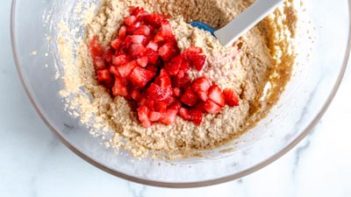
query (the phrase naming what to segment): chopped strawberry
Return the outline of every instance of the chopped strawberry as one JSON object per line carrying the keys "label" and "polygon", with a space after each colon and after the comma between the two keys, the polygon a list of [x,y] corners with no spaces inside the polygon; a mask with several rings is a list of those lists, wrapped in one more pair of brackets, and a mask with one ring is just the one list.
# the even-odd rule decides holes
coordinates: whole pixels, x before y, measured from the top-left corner
{"label": "chopped strawberry", "polygon": [[211,86],[211,82],[206,78],[208,77],[202,77],[195,79],[192,85],[193,90],[196,92],[207,92]]}
{"label": "chopped strawberry", "polygon": [[162,116],[162,113],[153,111],[152,110],[149,114],[149,120],[153,122],[156,122],[160,120]]}
{"label": "chopped strawberry", "polygon": [[138,67],[134,68],[130,75],[129,74],[128,78],[132,83],[134,85],[137,87],[141,88],[145,87],[148,82],[155,76],[155,73],[146,69],[136,66]]}
{"label": "chopped strawberry", "polygon": [[226,104],[230,106],[231,107],[238,106],[239,104],[239,98],[235,92],[231,89],[225,89],[223,92]]}
{"label": "chopped strawberry", "polygon": [[138,44],[144,44],[145,40],[146,42],[146,37],[143,35],[130,35],[132,36],[127,36],[126,41],[127,43],[127,39],[129,40],[130,38],[131,43]]}
{"label": "chopped strawberry", "polygon": [[110,84],[112,82],[112,78],[110,73],[108,69],[104,69],[102,70],[98,70],[97,73],[97,81],[104,84]]}
{"label": "chopped strawberry", "polygon": [[114,56],[112,59],[112,60],[113,65],[117,65],[116,66],[124,64],[128,62],[128,57],[125,55],[120,55],[118,56]]}
{"label": "chopped strawberry", "polygon": [[148,57],[148,61],[152,64],[156,64],[159,58],[159,56],[157,52],[149,48],[147,48],[144,53],[144,55]]}
{"label": "chopped strawberry", "polygon": [[147,13],[143,8],[139,7],[135,7],[131,6],[129,9],[130,14],[136,16],[136,17],[141,16],[147,14]]}
{"label": "chopped strawberry", "polygon": [[160,86],[154,83],[153,82],[147,90],[147,94],[148,98],[157,101],[162,101],[166,99],[171,96],[172,96],[172,92],[171,88],[163,88]]}
{"label": "chopped strawberry", "polygon": [[212,114],[216,114],[220,112],[221,110],[221,106],[220,106],[211,100],[209,99],[204,103],[203,107],[205,111]]}
{"label": "chopped strawberry", "polygon": [[147,128],[151,126],[151,123],[148,116],[149,112],[149,109],[148,108],[144,106],[140,106],[137,110],[138,114],[138,118],[141,123],[143,127]]}
{"label": "chopped strawberry", "polygon": [[165,65],[165,68],[167,71],[171,76],[173,75],[177,75],[181,67],[184,62],[183,63],[183,58],[181,56],[177,56],[175,57],[169,62]]}
{"label": "chopped strawberry", "polygon": [[167,101],[160,101],[156,102],[156,100],[153,104],[153,109],[156,111],[161,112],[163,112],[161,113],[166,112],[167,109],[169,105],[169,102]]}
{"label": "chopped strawberry", "polygon": [[173,88],[173,94],[177,97],[179,97],[181,93],[181,90],[178,88]]}
{"label": "chopped strawberry", "polygon": [[146,47],[147,48],[151,49],[155,51],[158,51],[158,44],[152,41],[150,41]]}
{"label": "chopped strawberry", "polygon": [[126,37],[127,33],[127,27],[125,26],[121,26],[119,31],[118,34],[118,38],[120,39],[124,39]]}
{"label": "chopped strawberry", "polygon": [[222,91],[217,85],[213,85],[213,87],[212,85],[208,91],[208,98],[215,102],[217,104],[221,106],[224,106],[225,104],[225,99]]}
{"label": "chopped strawberry", "polygon": [[125,97],[128,96],[128,91],[126,86],[126,82],[122,79],[118,77],[116,77],[115,80],[114,86],[112,88],[112,94],[115,96],[121,96]]}
{"label": "chopped strawberry", "polygon": [[181,109],[180,107],[179,113],[180,117],[184,119],[185,120],[190,120],[190,117],[188,109],[182,107]]}
{"label": "chopped strawberry", "polygon": [[184,74],[184,76],[180,78],[178,75],[174,78],[173,77],[173,81],[172,81],[174,85],[175,86],[181,88],[187,87],[191,85],[191,80],[188,74]]}
{"label": "chopped strawberry", "polygon": [[204,55],[195,55],[197,56],[193,56],[191,60],[194,68],[199,71],[201,71],[202,70],[206,60],[206,56]]}
{"label": "chopped strawberry", "polygon": [[142,56],[144,57],[141,57],[136,60],[139,66],[144,67],[146,67],[148,63],[148,57],[146,56]]}
{"label": "chopped strawberry", "polygon": [[136,34],[134,32],[143,24],[140,22],[135,22],[135,23],[128,27],[127,29],[127,33],[130,34]]}
{"label": "chopped strawberry", "polygon": [[178,50],[174,43],[172,42],[167,42],[158,49],[158,52],[160,56],[164,61],[168,61],[176,54]]}
{"label": "chopped strawberry", "polygon": [[196,125],[200,125],[202,121],[203,115],[204,114],[200,111],[195,109],[191,109],[193,110],[189,110],[189,116],[190,116],[189,120],[193,122]]}
{"label": "chopped strawberry", "polygon": [[106,62],[107,63],[111,64],[110,63],[112,62],[113,54],[113,49],[109,48],[111,49],[106,50],[106,51],[103,56],[103,58]]}
{"label": "chopped strawberry", "polygon": [[192,46],[188,48],[184,51],[185,54],[194,53],[198,53],[196,54],[202,53],[202,49],[198,47]]}
{"label": "chopped strawberry", "polygon": [[97,57],[94,58],[94,63],[96,71],[97,70],[105,69],[106,67],[106,66],[105,62],[103,58],[97,56]]}
{"label": "chopped strawberry", "polygon": [[111,43],[111,46],[115,49],[119,49],[122,43],[122,40],[119,38],[114,39]]}
{"label": "chopped strawberry", "polygon": [[171,25],[167,22],[168,23],[164,22],[161,25],[161,26],[159,30],[155,36],[154,41],[157,43],[167,41],[174,40],[174,34],[173,36]]}
{"label": "chopped strawberry", "polygon": [[162,23],[167,22],[167,21],[164,16],[163,16],[159,14],[153,13],[152,14],[144,15],[142,18],[142,20],[146,22],[146,23],[155,27],[160,27]]}
{"label": "chopped strawberry", "polygon": [[142,96],[139,90],[134,89],[132,90],[131,90],[129,94],[131,98],[135,101],[140,101],[140,100]]}
{"label": "chopped strawberry", "polygon": [[129,54],[133,57],[142,56],[144,53],[146,48],[141,44],[132,44],[129,49]]}
{"label": "chopped strawberry", "polygon": [[116,77],[120,77],[120,75],[116,67],[117,66],[111,65],[109,69],[109,72],[115,76]]}
{"label": "chopped strawberry", "polygon": [[200,99],[201,100],[203,101],[207,101],[208,97],[208,92],[207,92],[199,91],[201,92],[196,92],[198,96]]}
{"label": "chopped strawberry", "polygon": [[121,77],[125,78],[130,75],[130,74],[133,70],[133,69],[137,67],[138,65],[136,61],[132,61],[130,62],[129,62],[125,64],[123,64],[117,67],[117,69]]}
{"label": "chopped strawberry", "polygon": [[89,49],[91,54],[93,58],[97,56],[101,57],[104,53],[104,51],[98,40],[98,37],[96,36],[95,35],[91,41],[90,41],[89,45]]}
{"label": "chopped strawberry", "polygon": [[124,24],[128,26],[130,26],[134,24],[137,20],[136,16],[131,15],[131,16],[126,17],[124,20]]}
{"label": "chopped strawberry", "polygon": [[196,94],[192,89],[193,88],[188,88],[184,93],[181,98],[181,102],[186,105],[192,107],[190,106],[194,106],[197,102],[198,100],[198,98]]}
{"label": "chopped strawberry", "polygon": [[156,78],[155,83],[159,84],[161,86],[159,87],[166,88],[171,88],[171,81],[170,77],[167,72],[163,69],[160,72],[159,76],[160,77]]}
{"label": "chopped strawberry", "polygon": [[161,123],[166,124],[164,125],[169,125],[173,123],[174,123],[175,119],[176,121],[176,116],[178,112],[178,111],[173,109],[169,109],[162,115],[164,116],[160,119]]}
{"label": "chopped strawberry", "polygon": [[140,27],[136,28],[137,29],[133,32],[134,34],[135,35],[140,35],[149,36],[151,32],[151,28],[149,26],[145,25],[141,25]]}

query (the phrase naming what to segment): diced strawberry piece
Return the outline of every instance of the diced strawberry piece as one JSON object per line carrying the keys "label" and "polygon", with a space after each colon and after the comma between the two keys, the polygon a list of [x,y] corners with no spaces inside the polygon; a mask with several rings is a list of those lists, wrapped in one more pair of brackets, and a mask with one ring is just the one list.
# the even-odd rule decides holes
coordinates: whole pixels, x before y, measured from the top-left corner
{"label": "diced strawberry piece", "polygon": [[198,56],[193,56],[191,60],[192,60],[192,63],[195,69],[199,71],[201,71],[202,70],[206,60],[206,56],[204,55],[196,55]]}
{"label": "diced strawberry piece", "polygon": [[163,116],[160,121],[162,121],[160,122],[166,125],[169,125],[175,122],[176,116],[178,112],[178,111],[173,109],[169,109],[166,111],[167,112],[163,114]]}
{"label": "diced strawberry piece", "polygon": [[178,88],[173,88],[173,94],[177,97],[179,97],[181,93],[181,90]]}
{"label": "diced strawberry piece", "polygon": [[126,37],[127,33],[127,27],[125,26],[121,26],[119,30],[118,35],[119,39],[124,39]]}
{"label": "diced strawberry piece", "polygon": [[136,60],[139,66],[144,67],[146,67],[148,63],[148,57],[146,56],[142,57],[141,57]]}
{"label": "diced strawberry piece", "polygon": [[151,28],[149,26],[145,25],[141,25],[140,27],[136,28],[136,30],[132,33],[135,35],[140,35],[149,36],[151,32]]}
{"label": "diced strawberry piece", "polygon": [[190,118],[189,111],[185,108],[180,108],[179,112],[179,116],[185,120],[190,120]]}
{"label": "diced strawberry piece", "polygon": [[116,49],[119,49],[122,43],[122,40],[119,38],[114,39],[111,43],[111,45],[114,49],[118,50]]}
{"label": "diced strawberry piece", "polygon": [[102,70],[98,70],[97,73],[97,81],[104,84],[108,84],[112,82],[112,78],[110,73],[108,69],[104,69]]}
{"label": "diced strawberry piece", "polygon": [[205,101],[208,99],[208,92],[196,92],[198,96],[200,99],[200,100]]}
{"label": "diced strawberry piece", "polygon": [[89,49],[91,54],[93,58],[97,56],[101,57],[104,53],[104,51],[98,40],[97,36],[94,36],[92,40],[90,41],[89,45]]}
{"label": "diced strawberry piece", "polygon": [[165,65],[165,68],[167,71],[171,76],[176,75],[177,75],[179,71],[182,66],[183,63],[184,65],[183,58],[181,56],[177,56],[175,57],[169,62]]}
{"label": "diced strawberry piece", "polygon": [[149,65],[145,68],[148,70],[154,72],[152,73],[157,73],[158,69],[158,67],[154,65]]}
{"label": "diced strawberry piece", "polygon": [[220,106],[211,100],[209,99],[204,103],[203,107],[205,111],[206,109],[206,112],[213,114],[216,114],[220,112],[221,110],[221,106]]}
{"label": "diced strawberry piece", "polygon": [[137,67],[138,65],[136,61],[132,61],[130,62],[129,62],[125,64],[123,64],[117,67],[117,69],[121,77],[125,78],[130,75],[130,74],[133,70],[133,69]]}
{"label": "diced strawberry piece", "polygon": [[133,33],[143,24],[140,22],[135,22],[135,23],[128,27],[127,29],[127,33],[131,34],[135,34]]}
{"label": "diced strawberry piece", "polygon": [[201,111],[194,109],[190,110],[189,111],[189,120],[191,121],[196,125],[200,125],[202,121],[203,115],[203,113]]}
{"label": "diced strawberry piece", "polygon": [[141,44],[132,44],[129,49],[129,54],[134,57],[141,56],[144,54],[146,48]]}
{"label": "diced strawberry piece", "polygon": [[147,90],[147,94],[150,99],[158,101],[162,101],[166,99],[171,96],[172,96],[172,90],[169,88],[163,88],[158,85],[154,83],[153,82]]}
{"label": "diced strawberry piece", "polygon": [[174,43],[170,42],[167,42],[158,49],[158,52],[161,58],[165,61],[169,61],[178,51],[177,47]]}
{"label": "diced strawberry piece", "polygon": [[142,95],[141,94],[139,90],[134,89],[132,90],[131,90],[129,94],[132,99],[136,101],[140,101]]}
{"label": "diced strawberry piece", "polygon": [[128,96],[128,91],[126,86],[126,82],[122,79],[118,77],[116,77],[115,80],[114,86],[112,88],[112,94],[115,96],[121,96],[125,97]]}
{"label": "diced strawberry piece", "polygon": [[141,123],[143,127],[147,128],[151,126],[151,123],[148,116],[149,112],[149,109],[148,108],[144,106],[140,106],[137,110],[138,114],[138,118]]}
{"label": "diced strawberry piece", "polygon": [[174,86],[181,88],[187,87],[191,85],[191,80],[188,74],[184,74],[184,76],[180,78],[179,79],[179,75],[175,76],[175,79],[174,77],[173,81]]}
{"label": "diced strawberry piece", "polygon": [[125,64],[128,62],[128,57],[125,55],[121,55],[117,56],[114,56],[112,59],[113,66],[114,65],[118,65],[116,66],[120,65]]}
{"label": "diced strawberry piece", "polygon": [[145,85],[155,76],[155,73],[146,69],[136,66],[138,67],[134,68],[130,75],[129,74],[128,78],[136,87],[142,88],[146,86]]}
{"label": "diced strawberry piece", "polygon": [[192,85],[193,90],[196,92],[207,92],[211,86],[211,82],[206,78],[208,77],[200,77],[196,79],[195,79]]}
{"label": "diced strawberry piece", "polygon": [[229,89],[225,89],[223,92],[226,104],[230,106],[231,107],[238,106],[239,104],[239,98],[235,92],[233,90]]}
{"label": "diced strawberry piece", "polygon": [[164,111],[165,113],[169,105],[169,103],[165,101],[160,101],[158,102],[154,102],[153,105],[155,111],[161,112],[163,113]]}
{"label": "diced strawberry piece", "polygon": [[169,104],[171,104],[169,107],[169,109],[171,109],[179,111],[181,107],[181,103],[177,101],[171,101],[170,99]]}
{"label": "diced strawberry piece", "polygon": [[136,7],[132,6],[129,8],[129,12],[131,15],[138,16],[143,15],[148,13],[142,8],[140,7]]}
{"label": "diced strawberry piece", "polygon": [[106,63],[110,64],[112,62],[113,54],[114,50],[112,48],[108,48],[105,53],[104,52],[103,59],[104,59]]}
{"label": "diced strawberry piece", "polygon": [[161,14],[152,13],[150,14],[144,15],[141,20],[142,20],[148,24],[151,25],[155,27],[160,27],[162,23],[167,22],[164,16],[160,15]]}
{"label": "diced strawberry piece", "polygon": [[198,98],[196,94],[192,89],[193,88],[188,88],[184,93],[181,98],[181,102],[188,106],[193,106],[197,103],[198,99]]}
{"label": "diced strawberry piece", "polygon": [[159,77],[155,80],[155,84],[156,82],[159,86],[160,85],[161,88],[171,88],[171,81],[170,77],[167,72],[163,69],[160,72]]}
{"label": "diced strawberry piece", "polygon": [[156,122],[160,120],[162,116],[162,113],[153,111],[152,110],[149,114],[149,120],[153,122]]}
{"label": "diced strawberry piece", "polygon": [[94,58],[94,63],[96,71],[97,70],[105,69],[106,67],[106,66],[105,62],[103,58],[97,56],[97,57]]}
{"label": "diced strawberry piece", "polygon": [[120,75],[116,67],[117,66],[111,65],[109,69],[109,72],[115,76],[120,77]]}
{"label": "diced strawberry piece", "polygon": [[146,37],[143,35],[130,35],[132,36],[127,36],[126,40],[129,39],[130,39],[131,43],[138,44],[144,44],[145,40],[146,42]]}
{"label": "diced strawberry piece", "polygon": [[196,54],[202,53],[202,49],[198,47],[192,46],[188,48],[184,51],[185,54],[198,53]]}
{"label": "diced strawberry piece", "polygon": [[155,42],[157,43],[165,41],[175,40],[175,38],[172,32],[172,28],[170,24],[167,22],[163,22],[159,30],[155,36],[154,39]]}
{"label": "diced strawberry piece", "polygon": [[144,53],[144,56],[147,56],[148,58],[149,63],[154,64],[156,64],[158,60],[159,57],[158,52],[155,51],[149,48],[147,48]]}
{"label": "diced strawberry piece", "polygon": [[191,47],[187,49],[182,53],[182,54],[196,70],[201,71],[206,61],[206,56],[201,54],[202,50],[201,48],[195,47]]}
{"label": "diced strawberry piece", "polygon": [[128,26],[130,26],[134,24],[137,20],[136,16],[131,15],[131,16],[126,17],[124,20],[124,24]]}
{"label": "diced strawberry piece", "polygon": [[208,98],[215,102],[216,103],[221,106],[224,106],[225,104],[225,99],[222,91],[217,85],[213,85],[213,87],[212,85],[208,91]]}
{"label": "diced strawberry piece", "polygon": [[146,47],[147,48],[151,49],[155,51],[158,51],[158,44],[152,41],[150,41]]}

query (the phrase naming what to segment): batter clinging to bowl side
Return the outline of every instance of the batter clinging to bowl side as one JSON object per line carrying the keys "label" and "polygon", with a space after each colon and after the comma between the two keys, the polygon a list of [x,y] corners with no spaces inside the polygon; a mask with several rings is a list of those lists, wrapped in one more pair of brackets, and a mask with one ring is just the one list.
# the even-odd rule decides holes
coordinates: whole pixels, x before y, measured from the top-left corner
{"label": "batter clinging to bowl side", "polygon": [[[207,32],[195,28],[189,25],[188,21],[197,20],[205,22],[215,27],[220,27],[226,24],[234,17],[253,2],[249,0],[224,0],[220,1],[212,0],[105,0],[102,4],[93,20],[87,26],[86,43],[80,50],[79,77],[83,87],[92,95],[92,100],[80,107],[89,105],[99,123],[115,131],[115,136],[109,143],[114,146],[122,146],[137,156],[145,155],[149,151],[156,153],[165,153],[170,157],[180,153],[185,155],[194,151],[216,147],[234,138],[242,133],[265,115],[278,98],[289,77],[291,68],[294,62],[293,53],[286,53],[293,46],[285,39],[281,39],[281,31],[289,30],[292,36],[294,32],[293,8],[289,6],[289,1],[285,6],[285,11],[289,10],[289,21],[285,20],[281,23],[275,22],[275,18],[281,16],[282,12],[278,11],[270,18],[266,19],[236,42],[232,47],[225,48],[212,36]],[[198,57],[205,57],[205,61],[200,69],[190,68],[186,71],[191,81],[189,87],[195,81],[204,77],[209,81],[209,87],[205,90],[212,92],[211,86],[217,86],[221,95],[209,96],[210,92],[202,98],[195,92],[198,97],[197,104],[187,104],[187,99],[182,98],[186,88],[174,92],[174,80],[169,73],[172,84],[172,101],[179,100],[180,106],[176,107],[178,115],[174,117],[174,121],[166,121],[162,118],[167,111],[153,114],[151,121],[149,115],[154,109],[141,110],[141,101],[134,106],[130,101],[137,94],[131,93],[137,82],[131,81],[124,96],[123,90],[110,90],[100,82],[106,79],[102,77],[102,72],[98,75],[96,59],[92,53],[92,39],[107,51],[112,42],[118,38],[121,27],[126,25],[125,18],[131,15],[130,6],[143,8],[147,13],[158,13],[168,16],[168,20],[175,39],[179,57],[189,49],[202,49],[197,52]],[[165,83],[163,77],[159,83],[156,78],[168,69],[158,69],[152,76],[154,81],[148,81],[148,86],[153,83],[160,86]],[[221,106],[219,110],[211,111],[205,101],[210,98],[214,98],[216,106]],[[190,113],[195,108],[203,112],[201,121],[190,119],[195,115]],[[238,103],[233,103],[224,92],[230,90],[237,95]],[[159,64],[164,66],[173,61],[160,56]],[[147,87],[144,91],[137,88],[140,94],[146,97]],[[143,70],[141,57],[137,68]],[[223,105],[219,104],[218,97],[225,99]],[[268,82],[271,88],[267,91],[263,91]],[[132,80],[128,71],[127,81]],[[114,53],[112,58],[121,55]],[[190,59],[189,54],[185,54],[186,58]],[[187,60],[192,63],[196,60]],[[202,108],[198,106],[203,102]],[[145,69],[149,68],[145,63]]]}

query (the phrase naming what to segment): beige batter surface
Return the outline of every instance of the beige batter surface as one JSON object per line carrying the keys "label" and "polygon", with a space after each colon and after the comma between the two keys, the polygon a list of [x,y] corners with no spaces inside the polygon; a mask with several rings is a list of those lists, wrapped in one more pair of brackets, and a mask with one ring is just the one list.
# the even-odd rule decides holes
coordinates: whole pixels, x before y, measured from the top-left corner
{"label": "beige batter surface", "polygon": [[[81,121],[91,127],[95,134],[102,135],[112,129],[114,137],[107,144],[114,147],[121,147],[129,151],[136,156],[145,156],[149,154],[164,154],[171,158],[177,155],[188,155],[200,150],[216,147],[240,135],[251,127],[267,113],[271,106],[275,103],[289,78],[294,59],[293,46],[291,40],[294,34],[295,24],[297,19],[290,0],[286,2],[283,8],[278,10],[245,35],[231,47],[225,48],[212,36],[207,32],[194,28],[187,24],[188,21],[199,20],[207,23],[215,27],[222,27],[251,4],[252,0],[147,0],[143,1],[133,0],[106,0],[98,10],[97,14],[87,25],[85,42],[81,43],[76,65],[65,65],[65,73],[64,80],[66,88],[61,92],[68,102],[68,109],[80,108],[75,112],[81,117]],[[170,20],[180,48],[184,49],[194,45],[202,48],[207,57],[206,65],[201,72],[191,72],[192,77],[205,75],[221,87],[234,89],[240,97],[240,105],[236,107],[225,107],[221,113],[216,115],[207,114],[202,124],[197,126],[178,117],[175,123],[169,126],[156,124],[149,128],[143,128],[137,120],[135,113],[131,111],[126,100],[121,97],[112,98],[95,80],[94,68],[88,51],[87,42],[96,34],[102,44],[106,45],[112,40],[124,17],[128,15],[128,6],[140,6],[151,12],[164,13],[173,16]],[[82,88],[91,96],[76,94]],[[61,52],[67,53],[67,49],[62,45]],[[64,40],[58,40],[63,44]]]}

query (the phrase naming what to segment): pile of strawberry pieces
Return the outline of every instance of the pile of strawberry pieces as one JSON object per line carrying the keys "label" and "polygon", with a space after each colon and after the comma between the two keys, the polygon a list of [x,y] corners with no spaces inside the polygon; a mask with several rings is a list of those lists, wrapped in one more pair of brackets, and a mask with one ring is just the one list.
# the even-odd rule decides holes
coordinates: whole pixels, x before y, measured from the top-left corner
{"label": "pile of strawberry pieces", "polygon": [[202,54],[202,49],[195,47],[191,47],[181,52],[178,46],[170,24],[166,17],[162,15],[154,13],[148,13],[141,8],[133,6],[130,10],[130,16],[125,18],[123,24],[118,31],[115,39],[110,43],[110,47],[104,49],[99,43],[96,37],[91,40],[90,45],[90,52],[92,56],[95,68],[97,81],[102,85],[114,96],[121,96],[128,100],[137,113],[139,121],[143,127],[149,127],[154,123],[161,123],[167,125],[172,124],[178,115],[185,120],[190,121],[197,125],[201,124],[203,115],[207,113],[216,114],[220,112],[225,105],[232,106],[238,106],[238,98],[235,92],[229,88],[222,91],[220,87],[204,76],[196,79],[192,81],[187,73],[191,69],[201,71],[206,61],[206,56]]}

